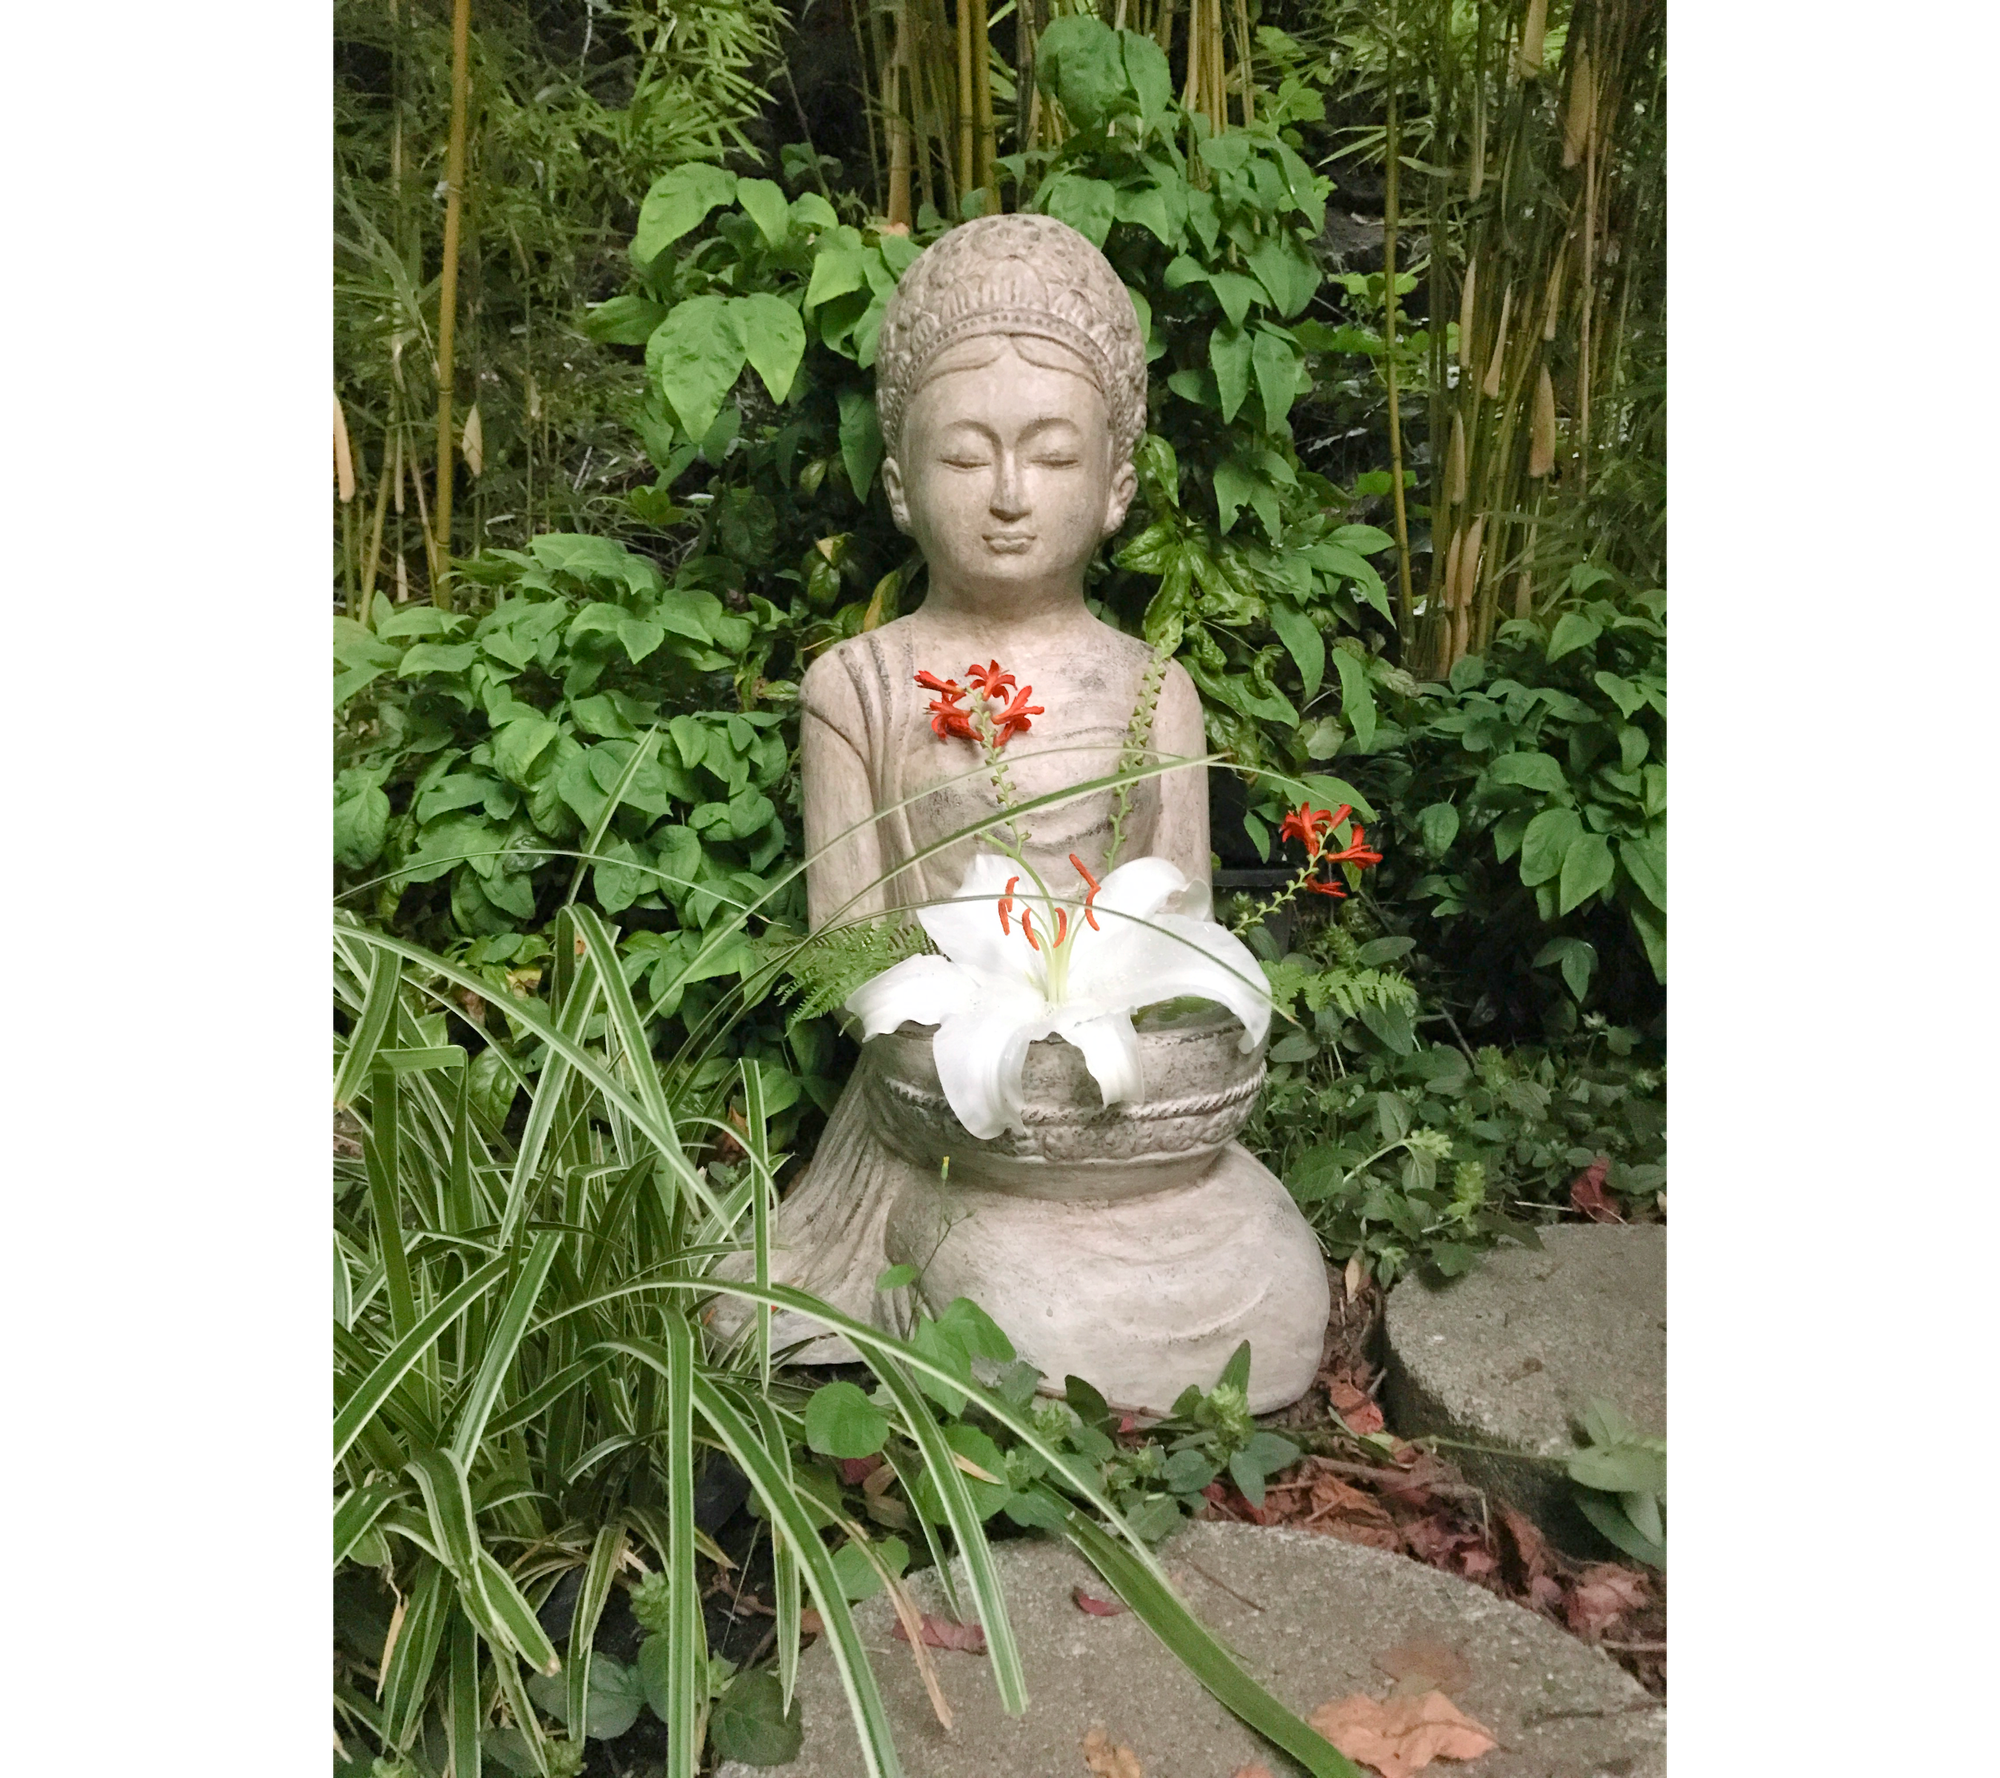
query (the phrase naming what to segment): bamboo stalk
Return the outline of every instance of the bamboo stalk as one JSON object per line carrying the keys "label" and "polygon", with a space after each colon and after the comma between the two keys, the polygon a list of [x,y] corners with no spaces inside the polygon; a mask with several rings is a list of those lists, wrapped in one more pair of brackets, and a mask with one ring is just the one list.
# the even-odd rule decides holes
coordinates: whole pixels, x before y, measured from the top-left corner
{"label": "bamboo stalk", "polygon": [[385,460],[378,475],[378,483],[367,557],[363,569],[357,618],[364,626],[368,623],[379,565],[382,540],[391,482],[385,451]]}
{"label": "bamboo stalk", "polygon": [[1397,14],[1395,0],[1390,0],[1389,21],[1390,43],[1388,77],[1387,167],[1385,184],[1383,357],[1390,435],[1393,508],[1397,551],[1399,632],[1409,634],[1413,610],[1408,524],[1403,476],[1403,453],[1395,356],[1397,296],[1396,287],[1396,251],[1399,214],[1400,112],[1396,62]]}
{"label": "bamboo stalk", "polygon": [[972,7],[973,31],[973,90],[976,160],[974,182],[986,191],[985,215],[997,215],[1001,209],[996,161],[997,139],[991,87],[991,55],[986,0],[961,0]]}
{"label": "bamboo stalk", "polygon": [[976,0],[957,0],[956,38],[957,42],[957,136],[958,146],[957,179],[959,202],[954,207],[954,222],[962,209],[963,199],[977,182],[975,163],[973,67],[973,37],[971,23],[971,9]]}
{"label": "bamboo stalk", "polygon": [[1237,67],[1240,80],[1240,94],[1243,122],[1247,126],[1255,122],[1255,112],[1250,29],[1246,0],[1235,0],[1235,19],[1237,31]]}
{"label": "bamboo stalk", "polygon": [[453,444],[452,423],[455,329],[460,221],[465,173],[467,116],[469,89],[469,38],[470,0],[454,0],[450,119],[446,176],[447,196],[440,283],[438,348],[437,525],[433,551],[432,598],[437,607],[451,609],[451,592],[448,581],[453,480]]}
{"label": "bamboo stalk", "polygon": [[886,215],[891,225],[908,228],[912,222],[911,195],[911,122],[906,112],[911,101],[906,91],[908,84],[908,41],[907,0],[899,0],[893,15],[895,38],[890,58],[881,78],[886,130],[889,138],[889,170]]}

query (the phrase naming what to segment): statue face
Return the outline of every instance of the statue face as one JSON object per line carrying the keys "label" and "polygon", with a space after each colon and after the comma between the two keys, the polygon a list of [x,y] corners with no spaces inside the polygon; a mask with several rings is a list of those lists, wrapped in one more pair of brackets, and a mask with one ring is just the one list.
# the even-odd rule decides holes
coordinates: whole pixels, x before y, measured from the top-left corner
{"label": "statue face", "polygon": [[1080,590],[1084,568],[1103,539],[1119,528],[1136,486],[1130,464],[1113,467],[1106,402],[1087,376],[1030,362],[1007,341],[989,363],[935,375],[914,394],[905,415],[900,460],[884,462],[884,482],[897,523],[915,537],[935,577],[963,591],[1022,589],[1073,582]]}

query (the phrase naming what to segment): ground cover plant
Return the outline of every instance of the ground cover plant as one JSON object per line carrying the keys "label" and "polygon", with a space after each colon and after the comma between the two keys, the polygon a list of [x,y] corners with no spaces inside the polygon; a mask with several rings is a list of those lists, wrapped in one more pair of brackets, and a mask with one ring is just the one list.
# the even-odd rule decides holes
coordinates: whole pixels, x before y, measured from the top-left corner
{"label": "ground cover plant", "polygon": [[[619,1717],[782,1740],[796,1633],[822,1582],[849,1599],[992,1529],[1124,1522],[1140,1548],[1191,1513],[1310,1512],[1332,1477],[1425,1517],[1323,1460],[1394,1467],[1385,1453],[1243,1423],[1225,1380],[1150,1434],[1095,1412],[1087,1386],[1034,1403],[991,1324],[947,1313],[845,1393],[706,1352],[678,1306],[705,1265],[747,1244],[852,1064],[831,954],[801,953],[796,682],[818,649],[915,608],[923,568],[886,513],[872,395],[873,335],[898,274],[953,219],[997,206],[1054,213],[1100,244],[1136,297],[1154,378],[1133,513],[1092,574],[1093,610],[1179,658],[1203,697],[1221,861],[1275,886],[1301,859],[1288,812],[1350,803],[1384,860],[1350,897],[1247,926],[1280,1006],[1265,1100],[1245,1139],[1288,1182],[1358,1302],[1416,1267],[1447,1275],[1558,1217],[1664,1214],[1665,670],[1660,10],[1643,0],[1314,0],[1243,8],[1039,6],[992,17],[919,0],[842,10],[854,58],[807,71],[798,21],[773,6],[477,6],[467,41],[454,352],[438,399],[454,41],[450,0],[341,7],[334,596],[341,1162],[336,1335],[341,1404],[442,1302],[502,1266],[410,1351],[342,1459],[342,1735],[357,1761],[564,1771]],[[776,1670],[699,1648],[683,1590],[727,1552],[674,1534],[676,1492],[734,1449],[700,1402],[746,1427],[797,1540],[770,1581]],[[658,1645],[538,1674],[536,1656],[590,1647],[581,1604],[629,1599]],[[1531,1604],[1534,1562],[1460,1516],[1439,1549],[1486,1550]],[[1601,1475],[1644,1482],[1653,1457],[1611,1439]],[[1654,1595],[1606,1621],[1653,1641]],[[965,1481],[958,1517],[928,1471],[940,1459]]]}

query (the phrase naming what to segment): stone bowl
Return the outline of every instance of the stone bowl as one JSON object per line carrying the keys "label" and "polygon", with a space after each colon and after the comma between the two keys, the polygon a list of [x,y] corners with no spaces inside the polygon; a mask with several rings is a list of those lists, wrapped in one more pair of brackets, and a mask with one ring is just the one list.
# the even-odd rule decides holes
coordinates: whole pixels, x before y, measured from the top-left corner
{"label": "stone bowl", "polygon": [[867,1071],[871,1122],[895,1153],[933,1175],[949,1157],[949,1183],[1034,1198],[1103,1200],[1137,1196],[1198,1180],[1248,1120],[1264,1081],[1263,1045],[1242,1053],[1243,1027],[1232,1012],[1215,1005],[1136,1019],[1143,1086],[1141,1098],[1107,1107],[1079,1049],[1056,1037],[1030,1044],[1024,1070],[1026,1132],[1006,1131],[991,1139],[975,1138],[960,1124],[944,1097],[931,1050],[935,1027],[908,1025],[870,1040],[876,1066]]}

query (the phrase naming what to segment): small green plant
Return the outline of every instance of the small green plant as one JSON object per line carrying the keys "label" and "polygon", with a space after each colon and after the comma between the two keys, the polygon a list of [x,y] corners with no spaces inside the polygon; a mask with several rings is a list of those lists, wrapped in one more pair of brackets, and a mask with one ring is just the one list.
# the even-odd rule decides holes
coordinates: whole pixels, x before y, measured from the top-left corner
{"label": "small green plant", "polygon": [[1666,1441],[1645,1436],[1614,1403],[1593,1398],[1579,1420],[1584,1442],[1566,1465],[1578,1507],[1591,1524],[1621,1551],[1658,1569],[1666,1566]]}

